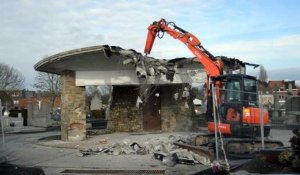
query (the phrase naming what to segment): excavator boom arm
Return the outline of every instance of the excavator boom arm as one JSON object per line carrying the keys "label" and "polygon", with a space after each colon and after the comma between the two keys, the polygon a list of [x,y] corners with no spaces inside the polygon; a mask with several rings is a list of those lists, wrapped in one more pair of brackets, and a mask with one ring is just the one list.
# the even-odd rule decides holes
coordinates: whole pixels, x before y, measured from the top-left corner
{"label": "excavator boom arm", "polygon": [[[221,74],[221,70],[223,65],[221,61],[215,59],[213,55],[206,50],[201,44],[200,40],[197,37],[190,33],[177,26],[172,22],[168,23],[163,19],[159,20],[161,21],[157,21],[152,24],[148,27],[148,31],[147,38],[145,46],[144,53],[149,54],[150,54],[152,48],[156,37],[157,35],[158,37],[160,32],[165,32],[167,33],[175,39],[177,39],[186,45],[191,52],[195,55],[198,60],[204,67],[207,73],[210,77],[215,77],[220,75]],[[172,24],[173,28],[170,27]]]}

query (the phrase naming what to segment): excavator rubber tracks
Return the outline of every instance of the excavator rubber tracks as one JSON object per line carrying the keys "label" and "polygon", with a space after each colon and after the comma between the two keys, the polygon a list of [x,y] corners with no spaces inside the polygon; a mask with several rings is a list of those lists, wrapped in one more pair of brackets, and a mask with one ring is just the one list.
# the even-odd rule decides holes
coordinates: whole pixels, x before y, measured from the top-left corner
{"label": "excavator rubber tracks", "polygon": [[[218,149],[220,158],[225,154],[222,153],[224,147],[227,158],[232,159],[249,159],[254,157],[256,153],[262,149],[262,144],[261,139],[257,138],[256,139],[248,138],[223,138],[223,147],[222,146],[220,139],[218,141],[219,149]],[[175,142],[174,144],[179,147],[187,149],[197,154],[205,157],[213,161],[216,153],[215,143],[215,139],[213,134],[201,134],[194,137],[191,142],[185,142],[187,143],[179,142]],[[272,140],[265,138],[264,143],[264,149],[270,149],[279,148],[284,146],[282,142],[276,140]]]}

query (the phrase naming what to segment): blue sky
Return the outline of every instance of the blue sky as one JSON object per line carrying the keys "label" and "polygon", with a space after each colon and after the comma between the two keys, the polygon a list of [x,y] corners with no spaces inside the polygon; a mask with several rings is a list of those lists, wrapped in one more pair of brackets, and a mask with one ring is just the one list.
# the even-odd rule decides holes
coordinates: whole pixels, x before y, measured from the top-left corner
{"label": "blue sky", "polygon": [[[117,0],[113,1],[105,0],[98,1],[78,0],[62,0],[58,1],[46,0],[2,0],[0,8],[0,61],[13,66],[24,74],[26,78],[26,87],[30,89],[36,73],[33,69],[33,65],[44,57],[67,50],[103,44],[116,45],[126,49],[134,49],[143,53],[148,25],[161,18],[174,22],[182,28],[196,35],[202,42],[203,46],[213,54],[237,58],[243,61],[263,65],[267,70],[271,80],[285,79],[294,80],[300,80],[300,1],[296,0],[214,0],[210,1],[202,0],[161,1],[157,0]],[[188,57],[192,55],[184,45],[166,35],[162,40],[157,40],[150,56],[169,59],[183,56]],[[257,70],[249,70],[250,74],[256,75]]]}

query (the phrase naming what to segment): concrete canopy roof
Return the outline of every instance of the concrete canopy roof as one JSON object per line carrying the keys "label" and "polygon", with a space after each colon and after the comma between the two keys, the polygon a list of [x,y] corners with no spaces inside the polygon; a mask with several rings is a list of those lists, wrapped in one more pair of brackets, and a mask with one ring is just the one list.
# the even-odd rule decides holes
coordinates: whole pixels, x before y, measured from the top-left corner
{"label": "concrete canopy roof", "polygon": [[[127,57],[117,54],[118,47],[110,47],[106,45],[98,45],[100,46],[95,46],[77,49],[59,53],[45,58],[34,65],[35,70],[43,72],[58,74],[65,70],[79,71],[90,70],[101,70],[122,69],[127,69],[123,66],[116,67],[116,63],[121,62]],[[136,52],[133,49],[132,52]],[[109,57],[113,57],[112,59]]]}
{"label": "concrete canopy roof", "polygon": [[77,49],[59,53],[45,58],[40,61],[34,65],[34,69],[38,71],[56,74],[61,74],[61,72],[65,70],[80,71],[93,71],[100,70],[104,71],[109,70],[130,70],[135,69],[136,64],[132,64],[138,59],[142,59],[150,64],[157,64],[157,61],[163,65],[167,65],[176,63],[190,67],[190,66],[200,68],[203,66],[195,59],[187,58],[178,58],[171,60],[160,60],[149,57],[146,59],[143,58],[142,54],[131,49],[126,50],[121,48],[117,46],[99,45],[100,46],[94,46]]}

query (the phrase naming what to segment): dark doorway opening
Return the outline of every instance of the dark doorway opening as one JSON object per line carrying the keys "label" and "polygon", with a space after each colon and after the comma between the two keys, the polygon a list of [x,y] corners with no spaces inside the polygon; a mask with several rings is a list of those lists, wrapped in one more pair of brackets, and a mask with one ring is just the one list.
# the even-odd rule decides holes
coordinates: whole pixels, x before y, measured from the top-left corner
{"label": "dark doorway opening", "polygon": [[161,130],[161,112],[160,114],[161,108],[161,101],[160,90],[158,86],[151,86],[153,87],[149,88],[148,92],[144,100],[143,105],[143,130],[146,131],[156,131]]}

